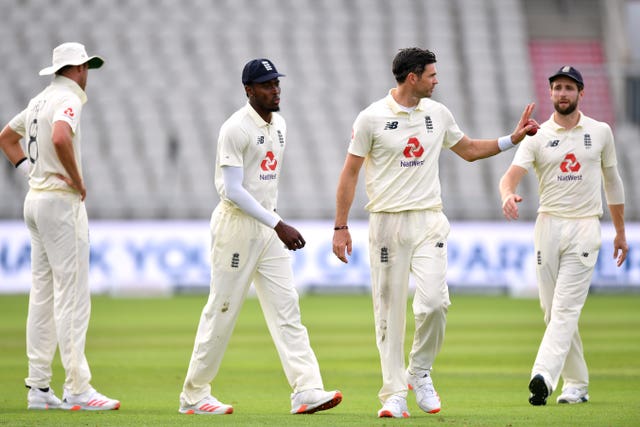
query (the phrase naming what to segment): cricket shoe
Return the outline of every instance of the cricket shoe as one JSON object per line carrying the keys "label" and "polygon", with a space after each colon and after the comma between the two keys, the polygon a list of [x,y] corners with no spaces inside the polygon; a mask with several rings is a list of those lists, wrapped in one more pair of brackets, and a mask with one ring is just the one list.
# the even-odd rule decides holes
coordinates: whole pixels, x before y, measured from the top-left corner
{"label": "cricket shoe", "polygon": [[562,404],[570,404],[585,403],[589,401],[589,396],[586,388],[567,387],[567,388],[563,390],[561,395],[557,399],[557,403]]}
{"label": "cricket shoe", "polygon": [[393,395],[387,399],[384,403],[382,408],[378,412],[378,418],[406,418],[410,417],[407,406],[406,398],[401,396]]}
{"label": "cricket shoe", "polygon": [[189,405],[182,403],[178,411],[183,414],[192,414],[215,415],[233,414],[233,406],[222,403],[212,396],[208,396],[193,405]]}
{"label": "cricket shoe", "polygon": [[56,395],[55,397],[54,391],[50,388],[43,389],[33,388],[30,387],[28,394],[28,410],[41,410],[56,409],[61,406],[62,402]]}
{"label": "cricket shoe", "polygon": [[432,414],[438,413],[441,409],[441,402],[438,394],[435,389],[430,375],[430,371],[423,371],[417,374],[411,374],[407,369],[407,378],[409,389],[414,391],[416,396],[416,401],[419,407],[425,412]]}
{"label": "cricket shoe", "polygon": [[296,393],[291,394],[291,414],[311,414],[316,412],[330,409],[338,405],[342,400],[342,393],[336,390],[332,391],[325,391],[321,389],[311,389]]}
{"label": "cricket shoe", "polygon": [[120,408],[120,402],[117,400],[109,398],[96,391],[94,388],[90,387],[86,392],[79,394],[71,394],[64,391],[61,409],[73,411],[87,410],[88,411],[111,410],[116,410]]}
{"label": "cricket shoe", "polygon": [[544,377],[540,374],[536,374],[531,380],[529,384],[529,389],[530,393],[529,402],[532,405],[537,406],[546,405],[547,397],[551,394],[552,390],[551,386],[547,382]]}

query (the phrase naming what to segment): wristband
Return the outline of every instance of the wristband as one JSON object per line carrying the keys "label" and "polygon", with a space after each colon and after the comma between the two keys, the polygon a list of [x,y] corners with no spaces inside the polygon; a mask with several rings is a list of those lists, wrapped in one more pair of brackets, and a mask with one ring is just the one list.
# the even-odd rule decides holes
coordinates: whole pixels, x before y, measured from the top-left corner
{"label": "wristband", "polygon": [[341,225],[343,226],[338,226],[334,227],[334,231],[343,230],[347,230],[348,228],[348,226],[346,225]]}
{"label": "wristband", "polygon": [[516,146],[512,143],[511,136],[512,135],[507,135],[499,138],[498,139],[498,146],[500,150],[501,151],[505,151],[514,147]]}
{"label": "wristband", "polygon": [[29,177],[30,167],[29,162],[27,158],[28,157],[25,157],[19,161],[18,162],[15,166],[15,168],[21,172],[25,177]]}

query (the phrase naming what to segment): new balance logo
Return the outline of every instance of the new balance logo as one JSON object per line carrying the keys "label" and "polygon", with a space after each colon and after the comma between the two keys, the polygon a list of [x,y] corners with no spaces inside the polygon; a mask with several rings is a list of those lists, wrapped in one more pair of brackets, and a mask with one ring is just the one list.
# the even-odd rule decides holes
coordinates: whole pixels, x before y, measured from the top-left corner
{"label": "new balance logo", "polygon": [[547,143],[547,147],[557,147],[559,144],[559,140],[552,140]]}
{"label": "new balance logo", "polygon": [[386,122],[384,129],[385,130],[390,130],[397,129],[399,122],[397,121],[389,121],[391,122]]}
{"label": "new balance logo", "polygon": [[261,136],[258,136],[257,141],[256,141],[258,145],[264,144],[265,140],[264,136],[263,135],[259,135]]}
{"label": "new balance logo", "polygon": [[235,253],[232,255],[231,266],[233,268],[238,268],[239,266],[239,253]]}
{"label": "new balance logo", "polygon": [[435,247],[439,248],[443,248],[444,246],[444,242],[437,242],[435,245]]}

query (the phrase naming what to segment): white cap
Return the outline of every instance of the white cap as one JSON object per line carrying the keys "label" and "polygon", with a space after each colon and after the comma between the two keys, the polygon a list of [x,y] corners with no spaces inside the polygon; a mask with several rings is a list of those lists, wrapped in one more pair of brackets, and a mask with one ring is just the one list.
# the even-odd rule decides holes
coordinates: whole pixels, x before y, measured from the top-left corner
{"label": "white cap", "polygon": [[52,75],[65,66],[70,65],[81,65],[88,62],[89,68],[99,68],[103,65],[104,61],[100,56],[93,56],[89,57],[86,52],[85,46],[79,43],[72,42],[68,42],[60,45],[53,49],[52,61],[52,65],[41,70],[40,69],[39,75]]}

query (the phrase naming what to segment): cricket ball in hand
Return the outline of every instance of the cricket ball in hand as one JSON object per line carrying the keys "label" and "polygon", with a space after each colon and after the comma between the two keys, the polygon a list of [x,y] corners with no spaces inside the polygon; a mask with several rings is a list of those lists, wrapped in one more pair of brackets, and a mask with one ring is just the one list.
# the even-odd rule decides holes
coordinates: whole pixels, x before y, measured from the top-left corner
{"label": "cricket ball in hand", "polygon": [[529,119],[527,123],[527,126],[530,125],[536,126],[527,132],[527,135],[532,136],[536,134],[538,129],[538,128],[534,120],[530,119]]}

